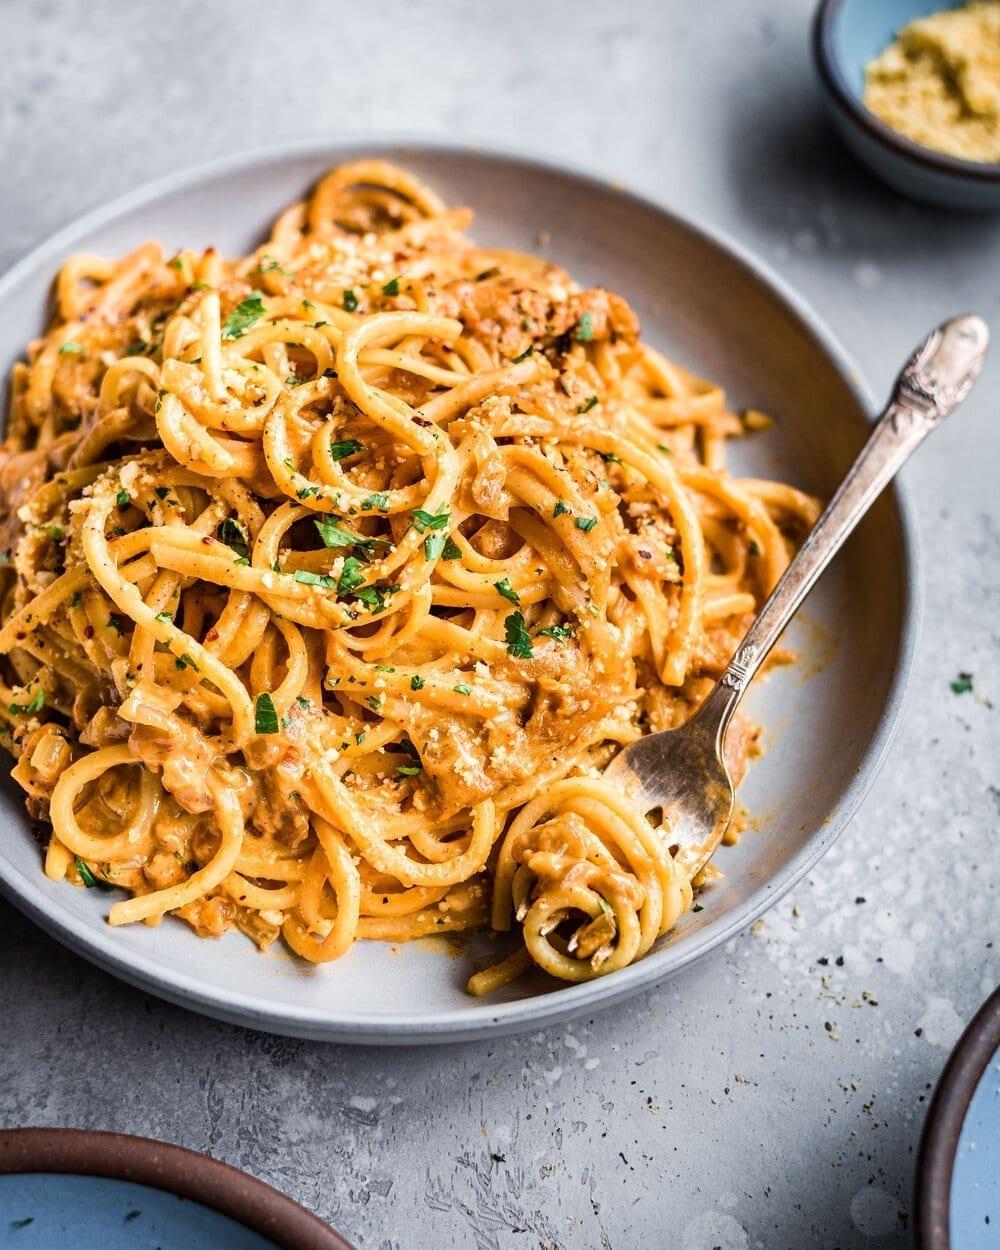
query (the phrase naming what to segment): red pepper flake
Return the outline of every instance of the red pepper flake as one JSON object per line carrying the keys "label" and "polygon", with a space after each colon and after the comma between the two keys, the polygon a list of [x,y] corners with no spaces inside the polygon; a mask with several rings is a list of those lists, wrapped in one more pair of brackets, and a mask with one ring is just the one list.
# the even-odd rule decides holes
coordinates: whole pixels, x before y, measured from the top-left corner
{"label": "red pepper flake", "polygon": [[87,625],[84,630],[84,635],[85,639],[92,639],[94,635],[94,627],[91,625]]}

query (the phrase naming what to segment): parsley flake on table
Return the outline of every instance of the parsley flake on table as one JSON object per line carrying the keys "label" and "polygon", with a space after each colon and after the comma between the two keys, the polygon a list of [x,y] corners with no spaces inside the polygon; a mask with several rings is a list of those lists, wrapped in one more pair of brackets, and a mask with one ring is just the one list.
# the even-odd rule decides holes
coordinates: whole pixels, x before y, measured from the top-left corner
{"label": "parsley flake on table", "polygon": [[955,680],[950,683],[950,687],[953,694],[959,695],[973,691],[973,674],[970,672],[960,672]]}

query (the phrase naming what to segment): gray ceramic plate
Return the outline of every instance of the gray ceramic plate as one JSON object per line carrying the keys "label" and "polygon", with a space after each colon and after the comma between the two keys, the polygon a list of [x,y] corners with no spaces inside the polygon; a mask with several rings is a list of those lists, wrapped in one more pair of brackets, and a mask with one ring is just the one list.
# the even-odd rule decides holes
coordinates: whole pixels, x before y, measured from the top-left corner
{"label": "gray ceramic plate", "polygon": [[[340,1041],[396,1044],[471,1039],[570,1018],[631,995],[706,954],[757,917],[812,866],[840,833],[876,773],[898,717],[913,646],[916,588],[913,536],[898,492],[884,497],[811,598],[791,640],[801,653],[798,668],[778,672],[750,693],[750,712],[766,726],[767,756],[755,765],[740,795],[760,826],[717,858],[726,875],[704,898],[704,911],[685,918],[643,961],[607,978],[577,987],[524,978],[490,1001],[472,999],[463,990],[470,964],[426,940],[399,948],[364,942],[334,966],[311,968],[279,953],[258,956],[238,933],[216,942],[200,941],[180,922],[113,930],[105,924],[108,895],[47,882],[14,785],[1,792],[0,887],[21,910],[68,946],[121,978],[172,1001],[220,1018],[275,1032]],[[64,256],[81,249],[116,255],[153,236],[169,248],[215,244],[227,250],[250,248],[277,212],[336,162],[373,152],[409,165],[452,201],[476,208],[475,237],[486,243],[543,251],[587,283],[604,284],[624,293],[642,318],[646,340],[727,387],[736,406],[755,405],[777,416],[774,428],[733,451],[735,470],[781,477],[822,495],[831,493],[865,438],[871,408],[848,361],[815,316],[758,262],[717,237],[606,183],[527,160],[457,148],[371,144],[277,149],[170,178],[87,216],[33,253],[0,282],[0,369],[4,375],[43,323],[51,279]]]}

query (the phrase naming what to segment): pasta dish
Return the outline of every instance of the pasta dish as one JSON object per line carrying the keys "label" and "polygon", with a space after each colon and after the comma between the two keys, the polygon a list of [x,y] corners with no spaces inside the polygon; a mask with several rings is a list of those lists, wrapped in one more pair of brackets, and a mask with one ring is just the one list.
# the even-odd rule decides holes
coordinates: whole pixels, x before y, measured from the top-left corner
{"label": "pasta dish", "polygon": [[[685,721],[711,688],[817,512],[815,501],[787,485],[729,475],[724,445],[767,419],[728,412],[723,393],[640,342],[637,317],[619,295],[578,286],[562,268],[530,256],[474,246],[465,233],[471,213],[450,208],[409,173],[377,160],[336,168],[278,219],[267,242],[245,258],[143,245],[119,261],[77,254],[59,272],[54,320],[14,369],[5,444],[0,452],[3,740],[45,842],[45,872],[51,880],[124,892],[109,900],[112,926],[179,916],[204,938],[238,927],[263,949],[280,937],[300,957],[319,964],[343,956],[358,938],[390,940],[485,928],[516,933],[514,952],[469,981],[479,995],[536,966],[568,982],[604,975],[637,959],[684,914],[697,887],[670,855],[669,840],[600,775],[623,743]],[[727,743],[735,781],[743,773],[756,731],[737,720]]]}

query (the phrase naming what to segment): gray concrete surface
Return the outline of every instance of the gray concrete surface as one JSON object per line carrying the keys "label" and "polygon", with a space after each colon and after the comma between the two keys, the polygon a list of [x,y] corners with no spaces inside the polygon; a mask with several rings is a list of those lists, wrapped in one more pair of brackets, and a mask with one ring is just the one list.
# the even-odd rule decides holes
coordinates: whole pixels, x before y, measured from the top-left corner
{"label": "gray concrete surface", "polygon": [[[287,1190],[369,1250],[532,1247],[804,1250],[911,1245],[913,1163],[929,1091],[964,1023],[999,978],[997,954],[1000,796],[998,646],[1000,539],[997,353],[974,398],[909,470],[926,570],[922,644],[905,720],[880,781],[839,846],[761,925],[658,990],[594,1020],[502,1042],[415,1051],[363,1051],[282,1040],[208,1022],[128,989],[64,951],[0,903],[0,1125],[64,1124],[147,1133],[215,1154]],[[804,0],[478,3],[441,0],[211,4],[20,3],[0,2],[4,51],[0,105],[0,262],[4,265],[83,209],[176,166],[274,140],[353,133],[463,136],[570,158],[649,193],[695,219],[723,227],[766,257],[822,311],[880,395],[919,334],[944,315],[975,308],[1000,326],[1000,220],[949,215],[905,203],[875,184],[839,148],[814,100]],[[948,685],[960,670],[975,674],[975,693],[955,696]]]}

